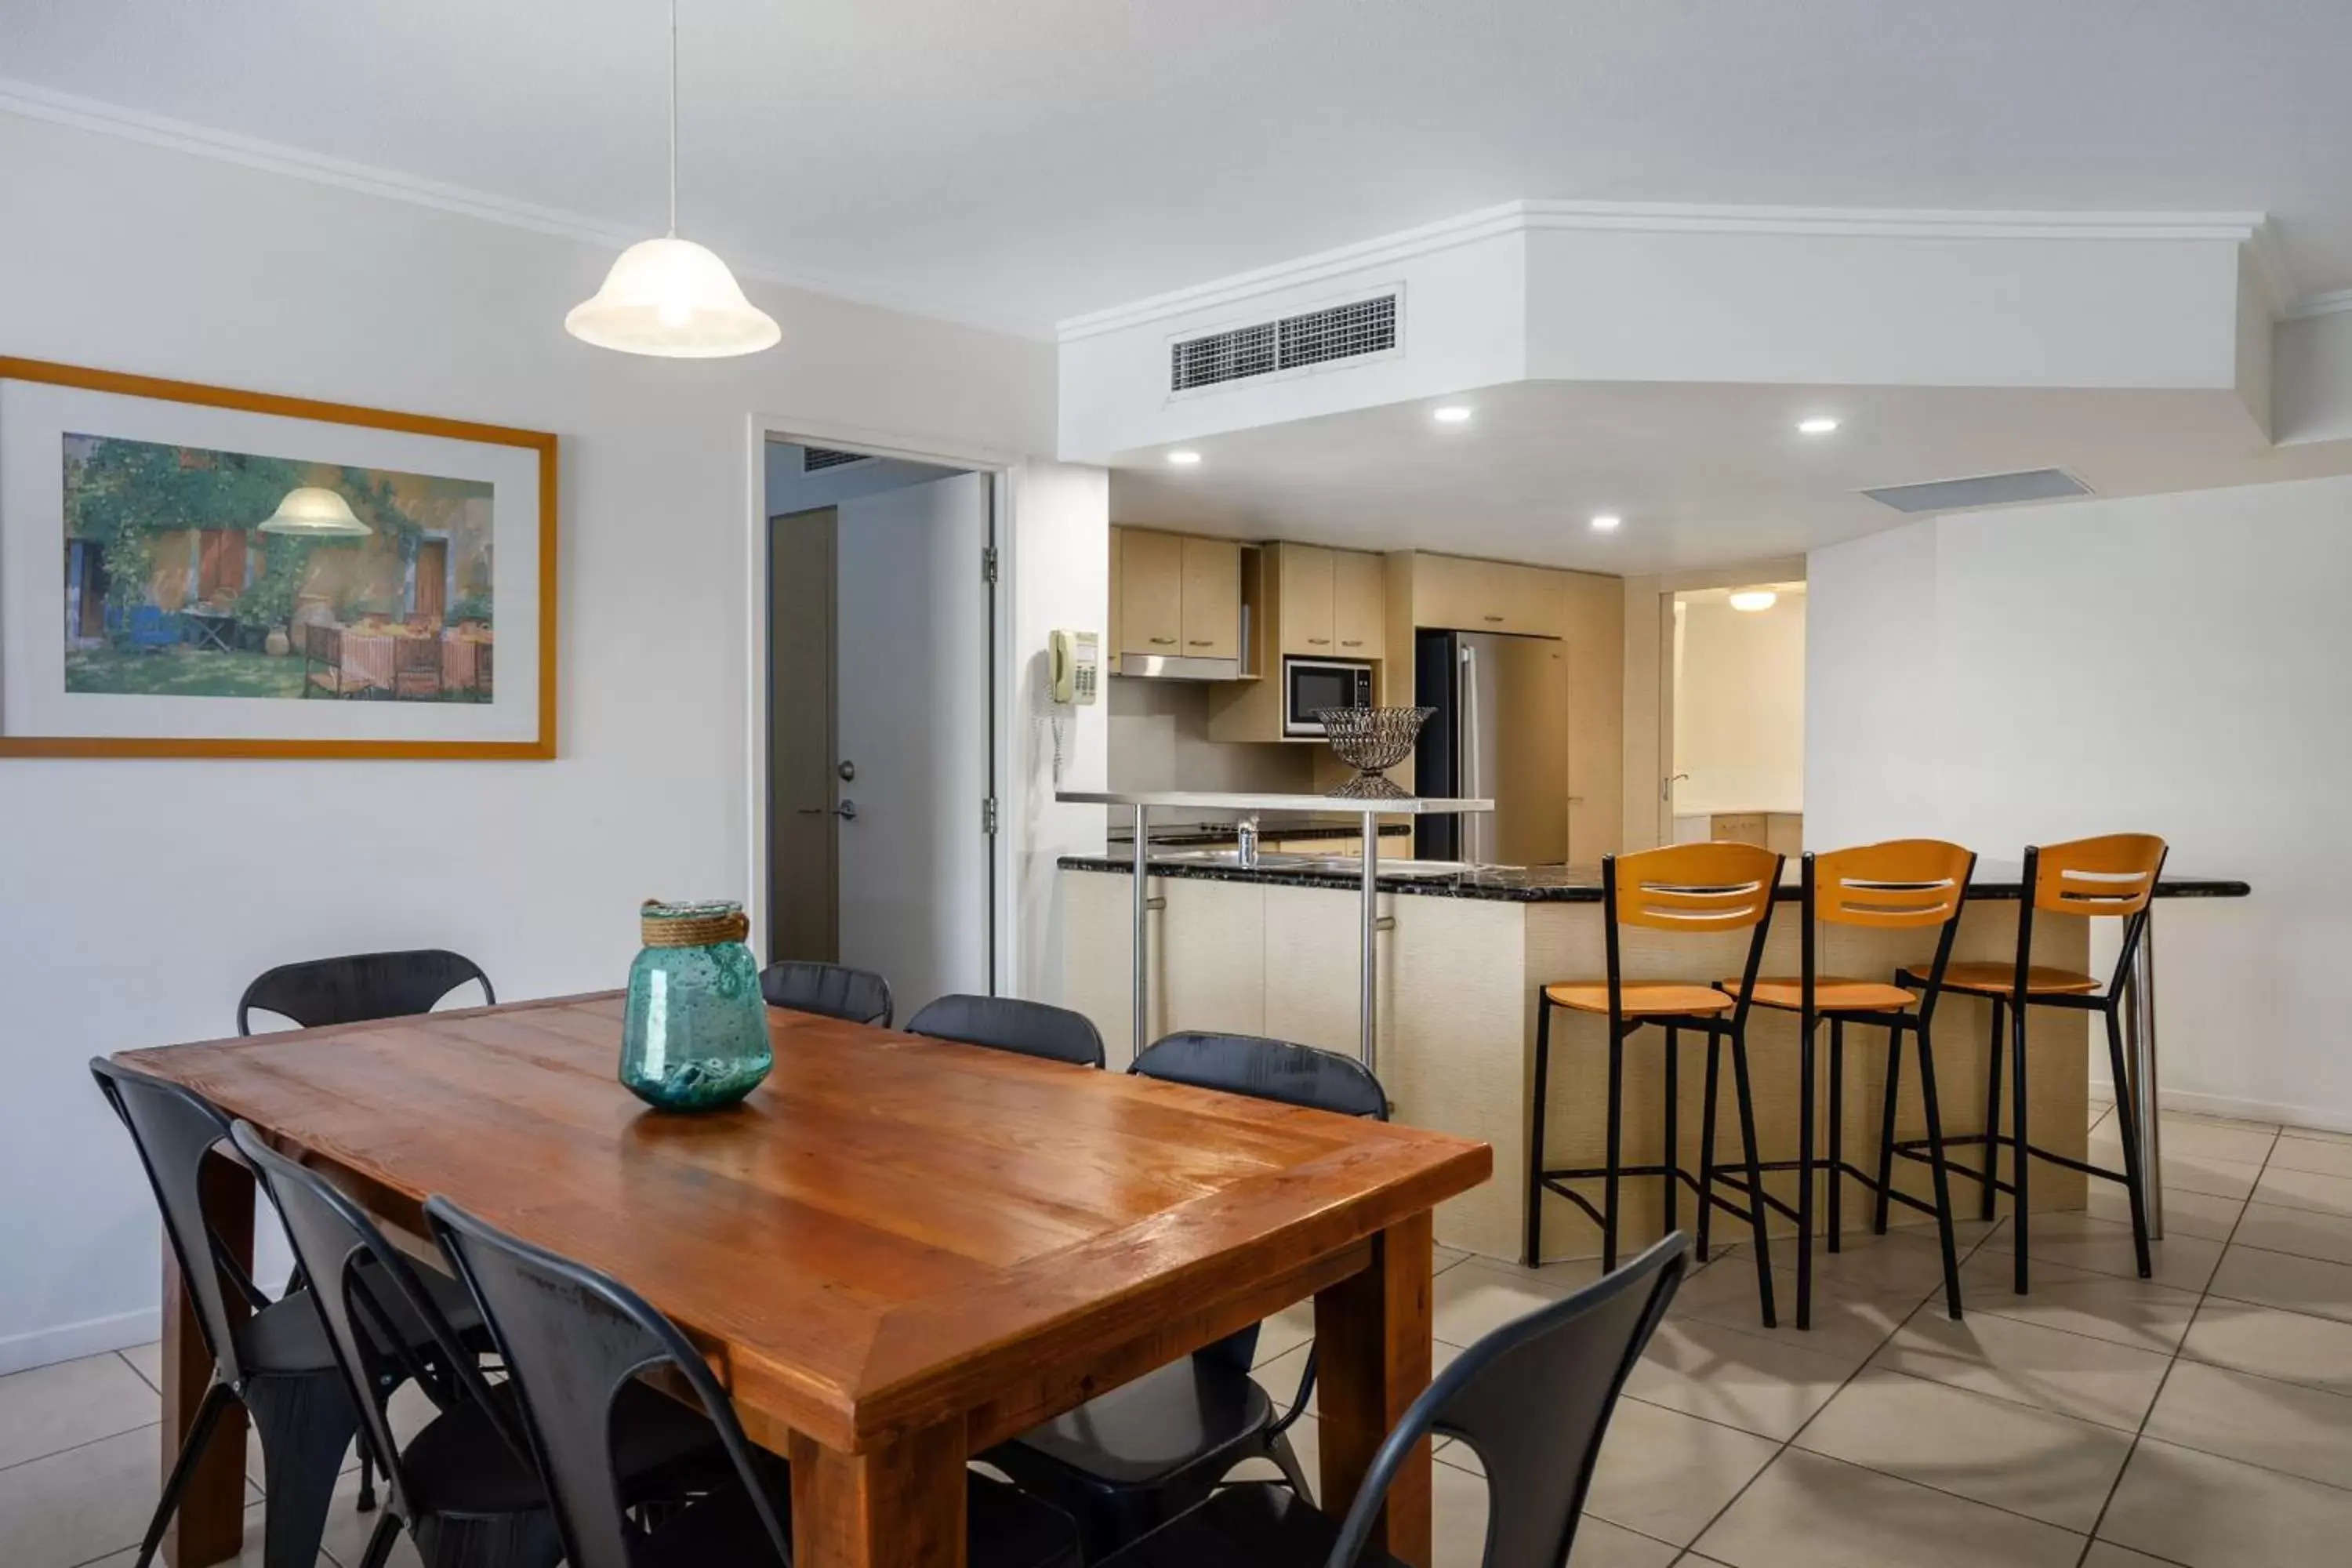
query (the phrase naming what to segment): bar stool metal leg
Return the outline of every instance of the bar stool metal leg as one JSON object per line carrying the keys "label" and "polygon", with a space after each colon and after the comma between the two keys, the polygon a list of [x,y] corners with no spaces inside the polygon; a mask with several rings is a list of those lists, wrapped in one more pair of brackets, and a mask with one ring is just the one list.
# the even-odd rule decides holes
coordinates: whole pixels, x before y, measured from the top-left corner
{"label": "bar stool metal leg", "polygon": [[1545,1130],[1548,1114],[1548,1076],[1550,1004],[1543,989],[1539,986],[1536,997],[1538,1010],[1528,1173],[1527,1180],[1524,1263],[1531,1268],[1541,1264],[1541,1213],[1545,1190],[1543,1178]]}
{"label": "bar stool metal leg", "polygon": [[1603,1272],[1613,1272],[1617,1266],[1620,1205],[1622,1104],[1622,1096],[1623,1038],[1614,1018],[1611,1019],[1607,1085],[1608,1100],[1605,1147],[1603,1245]]}
{"label": "bar stool metal leg", "polygon": [[1798,1274],[1796,1323],[1800,1331],[1810,1328],[1814,1198],[1815,1107],[1819,1090],[1814,1037],[1818,1020],[1809,1013],[1802,1015],[1801,1023],[1799,1079],[1801,1096],[1799,1110],[1797,1270]]}
{"label": "bar stool metal leg", "polygon": [[1662,1159],[1663,1234],[1670,1234],[1677,1228],[1678,1195],[1676,1190],[1680,1167],[1678,1129],[1678,1029],[1670,1024],[1664,1029],[1665,1044],[1664,1080],[1664,1147]]}
{"label": "bar stool metal leg", "polygon": [[[1930,1038],[1925,1025],[1915,1030],[1919,1055],[1922,1100],[1929,1147],[1948,1317],[1957,1321],[1962,1317],[1953,1216]],[[1885,1201],[1883,1186],[1880,1201],[1882,1230]],[[1890,1030],[1890,1043],[1899,1038],[1899,1031]]]}
{"label": "bar stool metal leg", "polygon": [[1715,1156],[1721,1037],[1711,1031],[1708,1035],[1703,1104],[1703,1118],[1699,1160],[1699,1191],[1696,1247],[1699,1259],[1703,1264],[1709,1258],[1709,1238],[1714,1205],[1712,1188]]}
{"label": "bar stool metal leg", "polygon": [[2029,1168],[2032,1161],[2029,1147],[2027,1051],[2028,1047],[2028,1009],[2021,999],[2011,1009],[2011,1075],[2012,1132],[2014,1153],[2012,1161],[2013,1212],[2013,1287],[2016,1294],[2027,1294],[2029,1288]]}
{"label": "bar stool metal leg", "polygon": [[1881,1151],[1873,1223],[1874,1233],[1884,1237],[1887,1229],[1895,1154],[1896,1119],[1900,1079],[1902,1029],[1894,1026],[1888,1028],[1888,1046],[1882,1120]]}
{"label": "bar stool metal leg", "polygon": [[1778,1326],[1771,1278],[1762,1177],[1744,1035],[1735,1034],[1730,1040],[1735,1082],[1744,1146],[1748,1198],[1748,1205],[1758,1274],[1762,1321],[1767,1329]]}
{"label": "bar stool metal leg", "polygon": [[[2150,1237],[2147,1200],[2147,1188],[2137,1121],[2140,1111],[2129,1096],[2118,1091],[2116,1105],[2124,1152],[2126,1181],[2133,1225],[2137,1265],[2140,1279],[2151,1278]],[[2125,1054],[2117,1009],[2110,1005],[2104,1013],[2112,1070],[2120,1085],[2125,1069]]]}
{"label": "bar stool metal leg", "polygon": [[2002,1063],[2007,1043],[2004,1029],[2005,1005],[2000,998],[1989,998],[1990,1023],[1988,1051],[1989,1064],[1979,1219],[1989,1222],[1994,1218],[1998,1194],[1999,1153],[2001,1138],[2001,1100]]}
{"label": "bar stool metal leg", "polygon": [[1829,1142],[1827,1188],[1827,1249],[1833,1254],[1842,1250],[1843,1164],[1843,1143],[1844,1058],[1843,1038],[1843,1019],[1833,1015],[1830,1021]]}

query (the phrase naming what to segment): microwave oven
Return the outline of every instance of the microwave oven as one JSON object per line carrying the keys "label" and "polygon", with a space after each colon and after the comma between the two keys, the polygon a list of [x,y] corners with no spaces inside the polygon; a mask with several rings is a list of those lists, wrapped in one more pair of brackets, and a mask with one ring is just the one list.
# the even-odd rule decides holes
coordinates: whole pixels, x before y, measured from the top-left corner
{"label": "microwave oven", "polygon": [[1370,707],[1373,705],[1373,666],[1370,661],[1287,658],[1283,662],[1283,734],[1287,737],[1322,737],[1326,727],[1315,716],[1318,710],[1330,708]]}

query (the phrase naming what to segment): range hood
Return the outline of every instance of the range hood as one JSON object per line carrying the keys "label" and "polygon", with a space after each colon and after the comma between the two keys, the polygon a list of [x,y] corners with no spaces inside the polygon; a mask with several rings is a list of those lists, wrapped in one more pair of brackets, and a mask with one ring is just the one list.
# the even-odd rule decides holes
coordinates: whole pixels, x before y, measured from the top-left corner
{"label": "range hood", "polygon": [[1241,660],[1234,658],[1151,655],[1130,652],[1121,655],[1118,673],[1125,677],[1191,681],[1230,682],[1242,679]]}

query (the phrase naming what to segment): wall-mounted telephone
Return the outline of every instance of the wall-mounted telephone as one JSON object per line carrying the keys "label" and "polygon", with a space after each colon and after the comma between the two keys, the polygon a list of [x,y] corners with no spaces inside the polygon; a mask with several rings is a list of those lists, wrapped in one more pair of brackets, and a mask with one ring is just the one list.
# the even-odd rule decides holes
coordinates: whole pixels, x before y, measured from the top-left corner
{"label": "wall-mounted telephone", "polygon": [[1097,700],[1099,673],[1099,635],[1090,631],[1054,630],[1049,637],[1051,698],[1055,703],[1090,705]]}

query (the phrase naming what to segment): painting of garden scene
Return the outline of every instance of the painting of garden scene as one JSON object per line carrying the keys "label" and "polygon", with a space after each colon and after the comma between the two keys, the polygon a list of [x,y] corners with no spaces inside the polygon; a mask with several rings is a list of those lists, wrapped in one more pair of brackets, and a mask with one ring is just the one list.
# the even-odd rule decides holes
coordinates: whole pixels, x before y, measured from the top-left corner
{"label": "painting of garden scene", "polygon": [[478,481],[69,433],[64,436],[65,689],[79,693],[412,701],[488,701],[493,694],[493,485]]}

